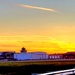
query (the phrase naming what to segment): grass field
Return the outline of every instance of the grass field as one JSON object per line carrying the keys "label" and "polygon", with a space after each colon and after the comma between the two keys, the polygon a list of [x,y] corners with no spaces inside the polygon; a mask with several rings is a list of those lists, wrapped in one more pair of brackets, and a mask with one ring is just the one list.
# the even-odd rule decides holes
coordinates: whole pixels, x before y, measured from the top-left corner
{"label": "grass field", "polygon": [[5,62],[0,62],[0,66],[12,66],[10,67],[14,66],[13,67],[17,66],[21,66],[32,65],[56,65],[60,66],[65,65],[75,65],[75,61],[7,61]]}
{"label": "grass field", "polygon": [[75,67],[75,61],[47,61],[43,60],[45,61],[12,61],[2,62],[4,61],[0,62],[0,75],[31,75],[33,73],[41,73],[53,71],[60,70],[71,69]]}

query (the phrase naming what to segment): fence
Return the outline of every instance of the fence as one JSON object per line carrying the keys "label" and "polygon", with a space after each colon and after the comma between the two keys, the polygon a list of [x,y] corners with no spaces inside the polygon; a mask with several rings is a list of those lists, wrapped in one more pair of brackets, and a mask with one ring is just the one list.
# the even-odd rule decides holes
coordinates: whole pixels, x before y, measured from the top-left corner
{"label": "fence", "polygon": [[39,74],[34,73],[31,75],[64,75],[75,74],[75,68],[73,69],[71,69],[58,71],[51,72]]}

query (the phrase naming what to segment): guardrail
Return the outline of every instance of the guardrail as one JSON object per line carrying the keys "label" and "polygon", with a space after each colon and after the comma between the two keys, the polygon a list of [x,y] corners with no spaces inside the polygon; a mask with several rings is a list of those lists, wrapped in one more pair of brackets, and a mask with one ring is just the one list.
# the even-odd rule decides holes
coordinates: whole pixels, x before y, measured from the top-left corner
{"label": "guardrail", "polygon": [[73,69],[71,69],[58,71],[51,72],[39,74],[34,73],[31,75],[66,75],[71,74],[75,74],[75,68]]}

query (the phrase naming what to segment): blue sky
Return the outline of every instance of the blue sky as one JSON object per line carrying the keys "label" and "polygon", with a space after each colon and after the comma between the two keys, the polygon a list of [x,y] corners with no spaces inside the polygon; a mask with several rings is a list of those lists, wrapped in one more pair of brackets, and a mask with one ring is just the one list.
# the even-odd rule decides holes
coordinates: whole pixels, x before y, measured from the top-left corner
{"label": "blue sky", "polygon": [[[51,36],[50,34],[57,34],[52,30],[56,30],[63,27],[63,28],[67,28],[69,30],[68,26],[73,26],[74,29],[75,21],[74,22],[75,18],[75,8],[74,10],[75,4],[75,0],[0,0],[0,26],[1,24],[0,28],[1,26],[0,32],[1,30],[1,35],[11,35],[12,32],[12,35],[34,35],[32,36],[38,35],[38,36],[42,34],[45,35],[45,34]],[[27,5],[40,7],[45,8],[54,9],[56,11],[58,12],[52,12],[41,10],[26,8],[19,6],[16,5],[18,4],[23,4]],[[44,31],[44,30],[48,32],[46,34]],[[62,28],[60,33],[63,32]],[[15,30],[16,32],[16,33],[14,32]],[[72,30],[72,27],[71,28]],[[50,33],[51,32],[53,33]],[[57,33],[58,35],[58,32]],[[65,35],[65,32],[64,33]]]}

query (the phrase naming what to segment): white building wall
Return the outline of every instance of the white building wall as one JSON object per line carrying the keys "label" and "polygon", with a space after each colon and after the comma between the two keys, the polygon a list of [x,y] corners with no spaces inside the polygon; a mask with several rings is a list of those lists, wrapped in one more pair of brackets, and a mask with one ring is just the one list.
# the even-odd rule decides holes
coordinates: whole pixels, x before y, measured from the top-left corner
{"label": "white building wall", "polygon": [[48,55],[46,54],[40,54],[36,53],[38,54],[34,53],[33,52],[32,59],[48,59]]}
{"label": "white building wall", "polygon": [[42,52],[43,53],[38,52],[34,52],[32,53],[24,53],[14,54],[14,59],[21,60],[34,60],[39,59],[37,60],[44,59],[48,59],[48,55],[47,54]]}
{"label": "white building wall", "polygon": [[31,54],[25,53],[21,53],[14,56],[14,58],[18,60],[26,60],[31,59]]}
{"label": "white building wall", "polygon": [[2,55],[2,52],[0,52],[0,55]]}

